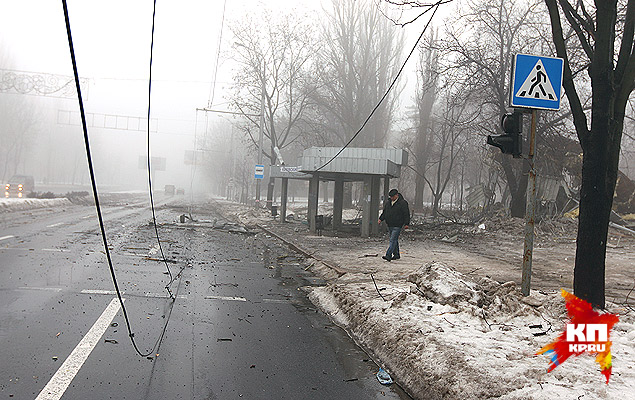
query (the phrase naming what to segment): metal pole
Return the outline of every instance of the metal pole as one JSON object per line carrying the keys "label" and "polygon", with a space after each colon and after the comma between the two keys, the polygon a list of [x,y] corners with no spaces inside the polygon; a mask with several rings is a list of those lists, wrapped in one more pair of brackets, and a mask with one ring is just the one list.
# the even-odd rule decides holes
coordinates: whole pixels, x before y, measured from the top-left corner
{"label": "metal pole", "polygon": [[[263,141],[264,119],[264,106],[265,92],[265,88],[264,75],[261,84],[261,107],[259,132],[258,155],[258,164],[262,166],[263,154]],[[261,183],[262,179],[256,179],[256,201],[259,205],[260,200],[261,190]],[[264,63],[263,65],[263,72],[264,70]]]}
{"label": "metal pole", "polygon": [[530,166],[527,193],[526,216],[525,237],[523,258],[521,290],[523,295],[526,296],[530,295],[532,262],[533,252],[534,233],[536,190],[536,172],[534,166],[534,158],[536,134],[536,128],[537,110],[532,110],[530,144],[528,160]]}

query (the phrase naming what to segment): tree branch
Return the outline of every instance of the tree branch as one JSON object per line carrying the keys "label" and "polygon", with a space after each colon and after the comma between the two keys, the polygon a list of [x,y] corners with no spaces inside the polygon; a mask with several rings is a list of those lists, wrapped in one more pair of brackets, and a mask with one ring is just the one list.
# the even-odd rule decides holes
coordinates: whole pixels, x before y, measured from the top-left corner
{"label": "tree branch", "polygon": [[615,71],[615,78],[619,92],[618,93],[618,101],[625,104],[626,100],[634,88],[633,86],[635,78],[635,57],[633,53],[633,39],[635,35],[635,1],[629,0],[626,13],[622,38],[617,65]]}
{"label": "tree branch", "polygon": [[564,58],[564,69],[563,84],[567,97],[569,101],[574,119],[574,123],[580,142],[584,146],[589,135],[588,122],[579,97],[575,87],[566,48],[558,7],[555,0],[545,0],[549,13],[551,22],[553,39],[558,57]]}
{"label": "tree branch", "polygon": [[593,60],[593,50],[591,45],[585,36],[582,27],[593,37],[595,38],[596,33],[591,26],[589,26],[586,22],[573,8],[567,0],[558,0],[565,16],[569,22],[570,26],[574,29],[583,49],[590,60]]}

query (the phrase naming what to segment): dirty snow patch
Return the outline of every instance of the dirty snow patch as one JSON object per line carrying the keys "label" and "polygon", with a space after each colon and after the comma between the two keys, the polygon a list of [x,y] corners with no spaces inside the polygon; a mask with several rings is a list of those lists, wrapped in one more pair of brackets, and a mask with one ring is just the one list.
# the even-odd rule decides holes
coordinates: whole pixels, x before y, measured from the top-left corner
{"label": "dirty snow patch", "polygon": [[56,207],[69,206],[73,204],[67,198],[45,199],[35,199],[27,198],[25,199],[13,198],[0,199],[0,212],[17,211],[37,208]]}

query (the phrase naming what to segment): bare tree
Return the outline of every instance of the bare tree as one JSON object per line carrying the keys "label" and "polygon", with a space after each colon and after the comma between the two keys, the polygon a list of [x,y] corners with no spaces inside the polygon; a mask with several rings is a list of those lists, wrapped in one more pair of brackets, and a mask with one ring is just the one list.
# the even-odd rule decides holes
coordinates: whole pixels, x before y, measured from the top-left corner
{"label": "bare tree", "polygon": [[11,94],[4,94],[0,93],[0,137],[2,144],[0,147],[0,168],[1,172],[0,176],[3,182],[7,180],[10,176],[24,171],[25,156],[28,150],[32,147],[37,131],[40,118],[36,113],[37,108],[32,105],[32,101],[23,95]]}
{"label": "bare tree", "polygon": [[[577,296],[590,302],[595,306],[603,308],[605,304],[605,260],[609,221],[618,173],[619,158],[627,103],[635,85],[635,54],[634,50],[635,16],[635,1],[598,0],[592,5],[584,1],[578,1],[573,4],[565,0],[545,0],[549,12],[554,42],[558,56],[565,60],[563,85],[572,111],[575,128],[583,151],[582,180],[580,195],[580,208],[574,276],[574,291]],[[586,57],[592,97],[590,124],[578,91],[587,83],[585,79],[577,79],[570,60],[571,44],[566,41],[562,23],[563,16],[575,33],[575,40],[570,41],[582,49]]]}
{"label": "bare tree", "polygon": [[433,135],[431,129],[431,124],[432,110],[436,99],[438,87],[438,53],[436,49],[435,38],[434,33],[431,33],[428,43],[420,48],[420,54],[419,65],[417,71],[417,86],[416,101],[417,107],[416,120],[416,137],[413,149],[413,157],[415,161],[415,171],[417,175],[415,182],[415,194],[413,206],[414,210],[419,211],[423,209],[423,196],[426,183],[425,175],[429,157],[433,142]]}
{"label": "bare tree", "polygon": [[[533,20],[537,12],[537,0],[530,3],[506,0],[470,1],[466,10],[462,11],[461,23],[447,32],[447,38],[444,44],[444,51],[451,56],[448,68],[460,68],[465,76],[469,76],[479,95],[473,97],[473,101],[482,108],[481,118],[477,123],[483,134],[499,132],[500,115],[506,111],[508,101],[509,73],[514,53],[531,53],[533,49],[541,46],[540,24]],[[508,157],[495,153],[497,162],[501,165],[511,197],[510,207],[512,216],[524,217],[528,164],[515,162]]]}
{"label": "bare tree", "polygon": [[471,125],[478,116],[478,110],[471,105],[470,96],[474,93],[470,89],[469,83],[459,82],[446,88],[446,95],[444,99],[444,107],[439,110],[441,115],[436,117],[437,125],[434,130],[436,138],[436,148],[432,151],[436,153],[434,184],[428,177],[423,177],[433,193],[433,207],[432,212],[434,216],[439,213],[441,199],[452,177],[455,173],[454,168],[456,164],[457,158],[468,140]]}
{"label": "bare tree", "polygon": [[[319,83],[319,92],[314,96],[318,115],[322,115],[321,131],[332,138],[333,144],[345,144],[357,132],[388,89],[399,67],[403,35],[380,12],[377,7],[369,1],[341,0],[333,0],[333,11],[327,17],[326,23],[323,29],[322,45],[316,63],[316,77]],[[394,90],[377,110],[363,131],[352,144],[360,146],[379,147],[384,145],[390,129],[398,95],[398,90]]]}
{"label": "bare tree", "polygon": [[[264,134],[269,143],[269,149],[261,149],[272,165],[276,163],[276,149],[283,149],[298,139],[305,131],[300,128],[300,123],[309,103],[310,95],[315,90],[308,73],[312,57],[316,52],[315,28],[305,21],[309,20],[293,14],[286,14],[275,16],[265,10],[262,15],[243,18],[231,27],[234,37],[232,57],[238,62],[239,66],[234,75],[234,92],[230,100],[233,107],[245,116],[249,122],[241,127],[253,145],[257,145],[258,141],[257,135],[260,125],[261,102],[264,95]],[[267,201],[270,205],[273,197],[274,181],[270,179],[267,194]]]}

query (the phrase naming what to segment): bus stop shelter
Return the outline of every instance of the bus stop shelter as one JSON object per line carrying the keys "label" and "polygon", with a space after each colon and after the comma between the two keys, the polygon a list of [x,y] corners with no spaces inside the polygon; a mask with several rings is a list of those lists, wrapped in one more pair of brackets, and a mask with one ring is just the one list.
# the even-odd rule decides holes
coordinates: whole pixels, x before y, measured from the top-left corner
{"label": "bus stop shelter", "polygon": [[[316,217],[318,213],[319,181],[334,181],[333,208],[333,229],[337,231],[342,228],[342,216],[345,182],[363,182],[361,236],[365,237],[379,233],[379,226],[376,221],[379,214],[381,194],[386,198],[388,193],[391,178],[400,178],[401,166],[407,164],[408,153],[404,149],[368,148],[346,148],[334,159],[329,162],[341,149],[340,147],[312,147],[305,150],[299,159],[297,167],[271,166],[271,176],[275,178],[282,178],[281,211],[281,218],[284,222],[286,215],[288,179],[303,179],[309,181],[308,198],[308,222],[311,233],[317,232],[317,227]],[[383,178],[383,192],[381,188],[381,182]]]}

